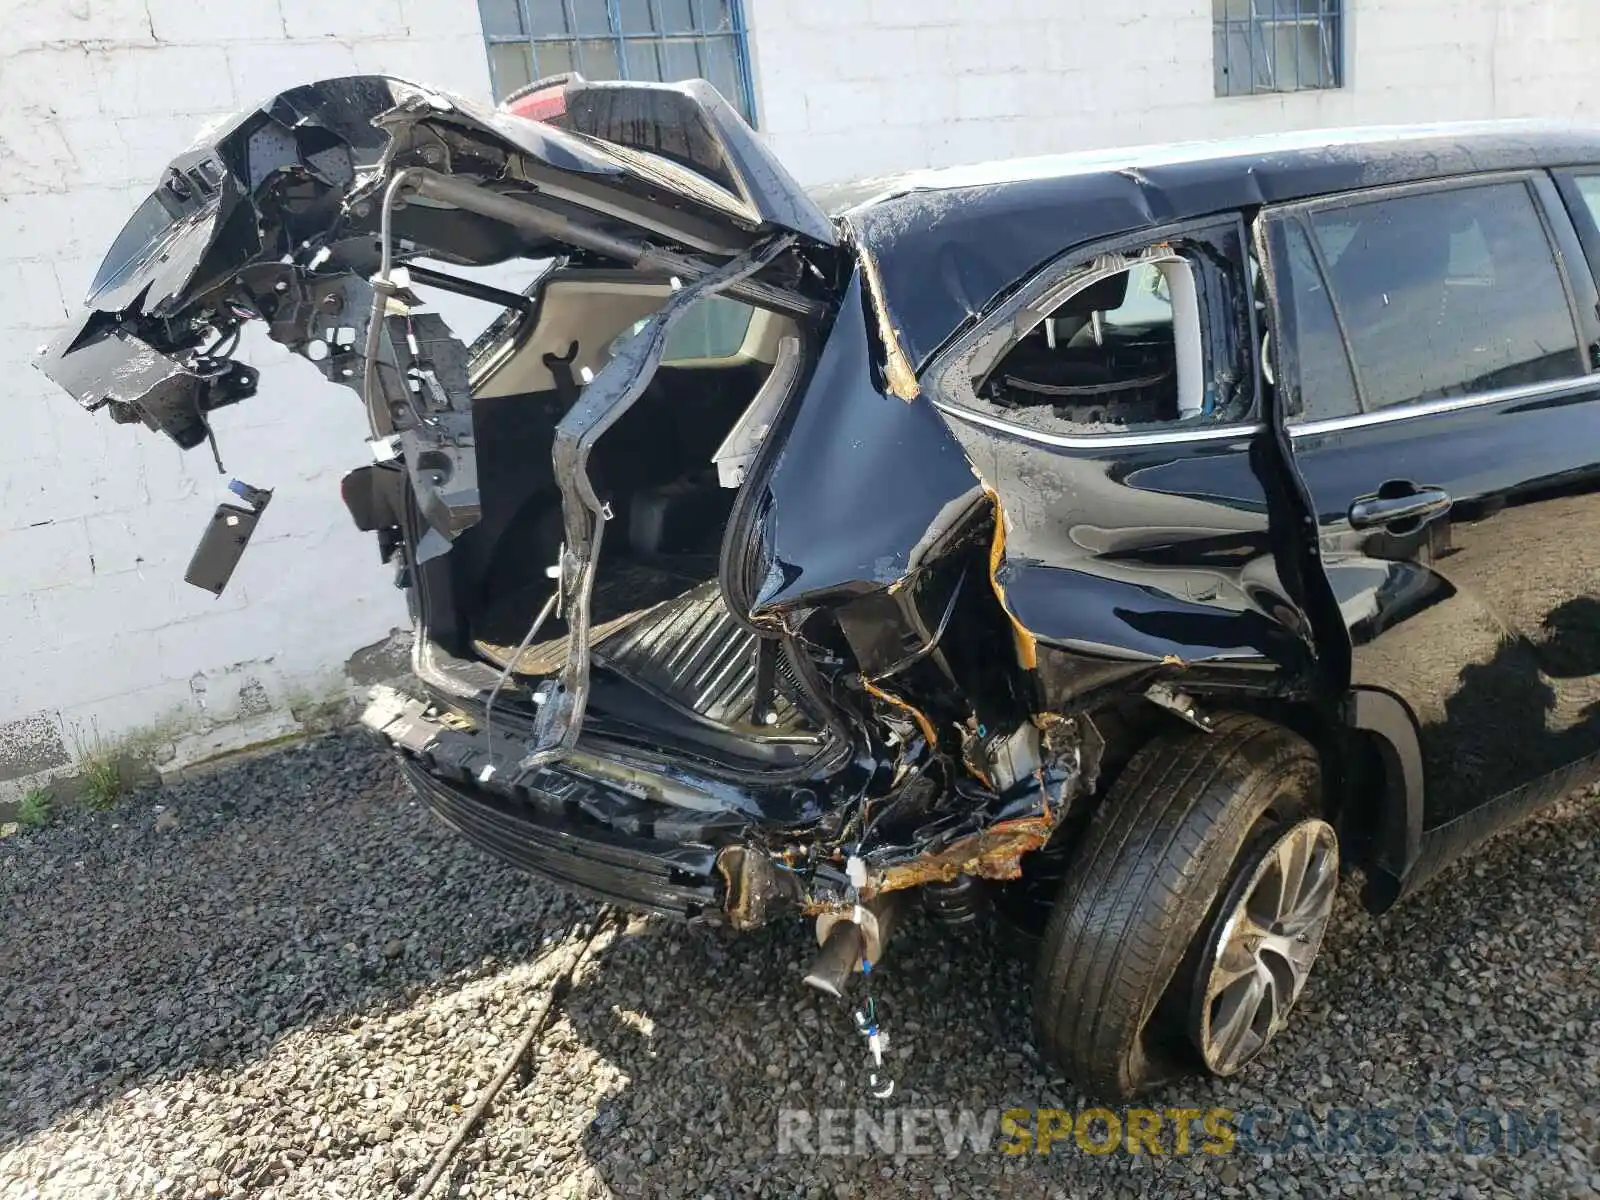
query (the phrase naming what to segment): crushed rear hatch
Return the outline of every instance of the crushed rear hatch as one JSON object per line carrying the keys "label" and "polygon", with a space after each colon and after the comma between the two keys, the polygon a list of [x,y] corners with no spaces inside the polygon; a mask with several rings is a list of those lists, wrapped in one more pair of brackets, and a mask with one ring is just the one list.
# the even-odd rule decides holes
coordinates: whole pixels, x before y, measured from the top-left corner
{"label": "crushed rear hatch", "polygon": [[[162,431],[187,448],[213,441],[209,413],[254,395],[258,378],[232,355],[250,319],[364,401],[371,460],[345,477],[343,496],[358,526],[375,534],[415,607],[414,684],[375,694],[363,722],[408,760],[435,809],[493,852],[575,885],[687,915],[717,909],[738,926],[958,878],[1013,879],[1093,785],[1101,743],[1087,721],[1036,711],[1031,642],[1004,611],[1005,516],[916,379],[866,245],[837,241],[834,228],[710,85],[548,83],[505,112],[392,79],[360,76],[296,88],[245,114],[176,159],[106,256],[81,319],[48,349],[40,366],[87,408]],[[241,484],[210,525],[190,577],[219,591],[266,509],[270,490]],[[420,299],[431,287],[491,300],[506,310],[470,349]],[[552,263],[523,295],[451,272],[530,258]]]}
{"label": "crushed rear hatch", "polygon": [[[295,88],[236,118],[176,159],[115,240],[91,286],[84,316],[45,351],[39,366],[87,408],[162,431],[186,449],[212,442],[209,412],[255,394],[257,373],[231,357],[244,322],[260,318],[272,338],[314,362],[328,379],[354,389],[368,408],[373,463],[346,480],[346,499],[359,523],[378,532],[387,558],[404,544],[406,568],[418,572],[484,519],[470,352],[415,294],[423,284],[482,295],[495,292],[412,260],[470,267],[546,257],[568,272],[623,271],[661,286],[661,298],[595,369],[551,373],[569,406],[552,432],[548,449],[560,495],[562,533],[550,604],[566,625],[563,660],[530,697],[538,709],[525,765],[549,761],[575,746],[589,694],[591,601],[611,504],[589,474],[595,445],[651,386],[675,327],[696,304],[716,295],[792,320],[815,321],[830,310],[834,228],[720,95],[702,80],[673,85],[590,83],[574,77],[555,80],[507,109],[493,109],[393,78],[362,75]],[[238,494],[256,498],[253,515],[232,504],[213,521],[189,574],[215,592],[225,585],[270,491],[240,484]],[[501,296],[524,320],[500,328],[507,346],[540,317],[538,300]]]}

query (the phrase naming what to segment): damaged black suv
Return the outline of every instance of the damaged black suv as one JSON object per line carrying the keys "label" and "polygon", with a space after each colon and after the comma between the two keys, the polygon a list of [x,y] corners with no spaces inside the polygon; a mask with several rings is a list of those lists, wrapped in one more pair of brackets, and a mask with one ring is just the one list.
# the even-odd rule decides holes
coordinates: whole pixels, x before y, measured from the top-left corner
{"label": "damaged black suv", "polygon": [[[355,393],[370,416],[369,457],[345,478],[344,500],[409,595],[417,631],[411,683],[378,690],[364,718],[435,812],[488,851],[574,890],[633,908],[748,929],[779,918],[813,918],[822,948],[810,982],[837,993],[911,903],[952,924],[1000,915],[1037,935],[1036,1034],[1042,1049],[1086,1089],[1115,1098],[1184,1069],[1235,1072],[1281,1030],[1319,949],[1342,866],[1360,870],[1367,905],[1381,911],[1483,836],[1600,772],[1600,132],[1528,125],[1368,131],[1034,160],[895,178],[817,198],[803,192],[711,86],[545,80],[493,109],[392,78],[357,76],[286,91],[177,158],[110,249],[79,320],[40,364],[85,406],[197,446],[210,440],[209,411],[252,395],[258,379],[231,351],[251,319]],[[188,579],[220,592],[271,495],[241,482],[204,535]],[[423,302],[432,290],[471,294],[504,310],[469,348]],[[519,258],[550,263],[523,294],[458,273]]]}

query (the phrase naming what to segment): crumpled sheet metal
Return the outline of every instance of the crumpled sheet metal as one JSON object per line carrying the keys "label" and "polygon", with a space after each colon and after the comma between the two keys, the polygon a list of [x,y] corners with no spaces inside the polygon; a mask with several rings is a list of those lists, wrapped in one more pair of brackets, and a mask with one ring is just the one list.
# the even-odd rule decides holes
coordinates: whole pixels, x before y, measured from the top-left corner
{"label": "crumpled sheet metal", "polygon": [[876,262],[870,250],[861,244],[857,249],[868,301],[871,307],[884,353],[883,367],[885,390],[888,394],[909,403],[919,395],[920,387],[915,370],[904,352],[892,315],[885,301],[883,285]]}

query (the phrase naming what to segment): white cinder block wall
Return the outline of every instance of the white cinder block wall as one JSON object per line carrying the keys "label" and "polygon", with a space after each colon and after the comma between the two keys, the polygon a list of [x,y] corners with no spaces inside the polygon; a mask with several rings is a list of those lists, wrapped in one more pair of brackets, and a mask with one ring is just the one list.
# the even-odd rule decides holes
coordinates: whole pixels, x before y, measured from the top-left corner
{"label": "white cinder block wall", "polygon": [[[37,770],[66,768],[81,743],[172,722],[188,757],[289,729],[289,698],[339,684],[346,656],[403,622],[403,607],[368,538],[351,528],[336,494],[340,474],[360,460],[364,425],[354,397],[325,385],[310,366],[257,339],[246,358],[266,370],[261,395],[215,417],[228,473],[278,492],[228,592],[218,601],[181,583],[182,570],[223,484],[203,450],[182,454],[160,436],[85,415],[25,364],[80,297],[101,251],[165,162],[203,124],[297,82],[360,71],[388,71],[480,96],[490,89],[475,0],[0,0],[0,606],[0,798]],[[1211,0],[1051,0],[745,0],[762,128],[789,167],[807,184],[1021,154],[1324,125],[1531,115],[1593,116],[1600,8],[1593,0],[1348,0],[1344,89],[1282,96],[1213,98]]]}
{"label": "white cinder block wall", "polygon": [[1211,0],[747,0],[762,128],[787,165],[808,182],[833,182],[904,169],[1082,149],[1326,126],[1521,116],[1594,117],[1599,99],[1600,5],[1593,0],[1346,0],[1345,88],[1285,95],[1214,98]]}

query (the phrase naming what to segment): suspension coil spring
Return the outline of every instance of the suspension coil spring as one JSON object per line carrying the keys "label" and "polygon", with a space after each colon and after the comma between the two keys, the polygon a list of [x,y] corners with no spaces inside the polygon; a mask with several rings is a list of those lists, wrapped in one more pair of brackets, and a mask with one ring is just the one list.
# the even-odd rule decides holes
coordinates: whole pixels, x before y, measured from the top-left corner
{"label": "suspension coil spring", "polygon": [[974,924],[988,913],[991,897],[990,885],[985,881],[969,876],[961,876],[952,881],[927,883],[921,890],[923,905],[929,916],[947,926],[956,927]]}

